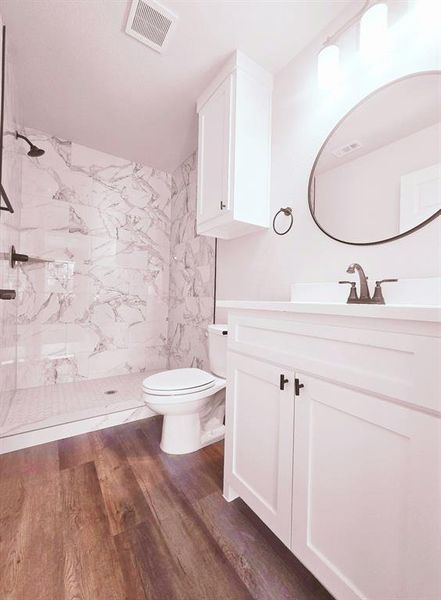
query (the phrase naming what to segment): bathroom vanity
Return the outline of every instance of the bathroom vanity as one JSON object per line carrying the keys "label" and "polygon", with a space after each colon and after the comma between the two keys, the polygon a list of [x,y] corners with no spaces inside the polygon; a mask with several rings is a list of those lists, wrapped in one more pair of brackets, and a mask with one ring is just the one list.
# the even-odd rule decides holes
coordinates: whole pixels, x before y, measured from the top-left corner
{"label": "bathroom vanity", "polygon": [[338,600],[434,600],[441,597],[441,310],[435,306],[374,306],[319,303],[220,301],[217,307],[228,310],[229,320],[224,497],[230,501],[240,496]]}

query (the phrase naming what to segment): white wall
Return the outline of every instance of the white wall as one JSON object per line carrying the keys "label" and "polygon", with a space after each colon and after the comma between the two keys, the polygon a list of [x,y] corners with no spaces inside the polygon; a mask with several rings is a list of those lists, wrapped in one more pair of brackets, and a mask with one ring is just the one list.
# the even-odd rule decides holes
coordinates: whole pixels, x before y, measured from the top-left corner
{"label": "white wall", "polygon": [[[334,32],[348,16],[347,12],[276,76],[273,98],[273,121],[271,207],[272,215],[282,206],[291,205],[294,210],[294,227],[286,237],[276,236],[271,230],[230,241],[219,241],[218,284],[218,299],[266,299],[285,300],[289,298],[289,287],[292,282],[335,281],[343,276],[349,263],[356,261],[362,264],[371,278],[433,276],[441,273],[441,219],[437,219],[413,235],[384,245],[360,247],[338,243],[325,236],[315,225],[309,213],[307,191],[309,174],[317,152],[328,133],[350,108],[379,86],[410,73],[441,68],[441,56],[438,40],[434,43],[432,38],[416,28],[408,13],[397,20],[391,27],[392,49],[387,59],[371,68],[361,65],[356,52],[356,29],[349,32],[346,38],[342,58],[348,73],[341,93],[320,94],[317,88],[316,72],[317,54],[326,36]],[[226,315],[218,314],[218,323]]]}
{"label": "white wall", "polygon": [[316,201],[316,217],[323,228],[334,236],[341,239],[364,242],[380,240],[397,235],[400,231],[400,202],[401,176],[436,164],[441,161],[441,123],[438,123],[347,162],[339,166],[320,173],[316,177],[315,195]]}

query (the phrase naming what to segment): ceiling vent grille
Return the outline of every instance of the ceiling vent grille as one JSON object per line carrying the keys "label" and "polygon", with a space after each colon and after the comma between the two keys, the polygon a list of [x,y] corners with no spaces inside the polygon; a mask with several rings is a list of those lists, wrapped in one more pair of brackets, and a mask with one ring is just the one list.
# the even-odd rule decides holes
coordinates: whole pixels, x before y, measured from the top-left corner
{"label": "ceiling vent grille", "polygon": [[174,31],[178,17],[172,12],[159,3],[154,0],[133,0],[128,19],[126,29],[126,33],[155,50],[159,52],[163,52],[167,46],[173,31]]}
{"label": "ceiling vent grille", "polygon": [[340,158],[362,147],[362,146],[361,142],[355,140],[341,147],[332,150],[332,155],[333,153],[336,157]]}

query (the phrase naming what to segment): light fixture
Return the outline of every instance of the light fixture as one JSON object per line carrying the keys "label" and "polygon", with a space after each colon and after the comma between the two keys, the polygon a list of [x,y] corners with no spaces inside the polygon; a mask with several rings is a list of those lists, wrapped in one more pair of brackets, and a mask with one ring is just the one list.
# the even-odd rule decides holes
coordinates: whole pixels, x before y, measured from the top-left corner
{"label": "light fixture", "polygon": [[377,60],[383,55],[387,49],[388,39],[388,6],[383,2],[378,2],[369,8],[363,15],[360,21],[360,51],[364,60],[370,62]]}
{"label": "light fixture", "polygon": [[329,89],[339,83],[341,78],[340,65],[340,51],[338,46],[334,44],[328,44],[322,48],[318,56],[318,85],[321,90]]}
{"label": "light fixture", "polygon": [[415,19],[419,32],[418,30],[419,35],[436,34],[438,39],[441,20],[441,3],[437,0],[415,0],[414,4],[415,12]]}
{"label": "light fixture", "polygon": [[318,67],[317,72],[319,88],[323,90],[328,89],[337,85],[341,82],[342,75],[340,67],[340,50],[336,43],[340,36],[346,32],[351,27],[360,20],[361,17],[370,5],[371,0],[365,0],[363,6],[346,22],[332,35],[327,38],[318,56]]}
{"label": "light fixture", "polygon": [[[364,63],[371,63],[383,61],[389,44],[388,23],[388,8],[385,0],[366,0],[354,15],[339,27],[340,28],[327,38],[318,56],[318,83],[320,90],[329,89],[341,83],[342,73],[340,66],[340,52],[337,43],[341,36],[347,32],[350,28],[358,24],[360,28],[360,53]],[[413,0],[417,2],[433,4],[431,0]],[[441,0],[432,0],[438,3]]]}

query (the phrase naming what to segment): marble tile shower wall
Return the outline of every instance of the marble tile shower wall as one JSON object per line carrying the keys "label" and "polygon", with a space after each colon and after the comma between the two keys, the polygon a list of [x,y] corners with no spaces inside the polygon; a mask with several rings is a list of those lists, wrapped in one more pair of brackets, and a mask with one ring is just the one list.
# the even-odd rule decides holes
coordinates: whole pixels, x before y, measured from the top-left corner
{"label": "marble tile shower wall", "polygon": [[173,174],[172,204],[171,215],[171,249],[169,307],[169,325],[168,336],[170,357],[169,362],[170,368],[190,367],[209,368],[207,326],[213,322],[214,268],[214,239],[196,235],[196,197],[197,165],[196,154],[192,154]]}
{"label": "marble tile shower wall", "polygon": [[[0,211],[0,287],[7,289],[18,289],[18,272],[10,269],[7,257],[8,251],[12,244],[18,246],[20,228],[21,190],[21,171],[22,155],[20,146],[16,141],[14,135],[17,128],[17,111],[16,93],[13,66],[8,55],[6,59],[3,150],[2,183],[14,208],[14,213]],[[13,301],[0,301],[0,427],[7,414],[16,388],[17,356],[17,303]],[[4,200],[0,201],[4,207]]]}
{"label": "marble tile shower wall", "polygon": [[167,331],[168,325],[171,195],[172,178],[168,174],[32,130],[26,130],[32,141],[45,150],[45,155],[38,159],[26,158],[23,165],[23,200],[20,251],[48,262],[30,261],[21,268],[18,318],[19,354],[18,374],[19,388],[114,375],[137,371],[166,368],[168,361]]}

